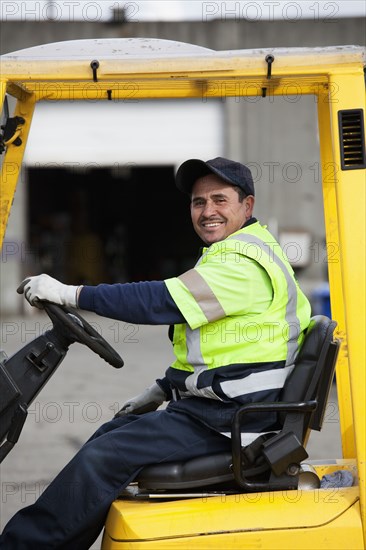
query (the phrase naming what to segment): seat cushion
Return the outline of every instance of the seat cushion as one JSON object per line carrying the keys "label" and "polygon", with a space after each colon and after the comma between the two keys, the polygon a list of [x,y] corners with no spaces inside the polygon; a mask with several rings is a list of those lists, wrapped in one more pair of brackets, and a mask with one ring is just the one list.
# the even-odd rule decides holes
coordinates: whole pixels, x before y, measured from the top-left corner
{"label": "seat cushion", "polygon": [[234,477],[231,469],[232,461],[232,456],[230,452],[225,452],[192,459],[186,462],[178,462],[164,463],[148,466],[143,469],[136,480],[141,488],[152,490],[164,490],[187,489],[210,486],[233,481]]}

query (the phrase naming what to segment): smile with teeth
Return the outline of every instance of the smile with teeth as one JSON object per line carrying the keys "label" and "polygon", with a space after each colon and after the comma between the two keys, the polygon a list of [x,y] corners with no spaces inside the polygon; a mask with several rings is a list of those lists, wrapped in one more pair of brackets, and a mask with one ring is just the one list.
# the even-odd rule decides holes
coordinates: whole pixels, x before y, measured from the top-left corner
{"label": "smile with teeth", "polygon": [[223,221],[212,221],[208,222],[202,222],[201,226],[209,228],[213,227],[217,227],[224,223]]}

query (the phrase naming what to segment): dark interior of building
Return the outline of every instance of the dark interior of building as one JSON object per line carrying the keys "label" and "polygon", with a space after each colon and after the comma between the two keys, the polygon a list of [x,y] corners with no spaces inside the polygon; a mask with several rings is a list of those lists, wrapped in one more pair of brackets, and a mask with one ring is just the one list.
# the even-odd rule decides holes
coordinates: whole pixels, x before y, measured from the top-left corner
{"label": "dark interior of building", "polygon": [[174,166],[139,166],[133,165],[118,169],[114,167],[84,169],[56,168],[29,168],[28,173],[28,238],[33,260],[36,264],[32,270],[37,273],[44,272],[68,284],[92,284],[147,280],[159,280],[178,275],[194,265],[201,242],[192,229],[189,211],[189,199],[174,187]]}

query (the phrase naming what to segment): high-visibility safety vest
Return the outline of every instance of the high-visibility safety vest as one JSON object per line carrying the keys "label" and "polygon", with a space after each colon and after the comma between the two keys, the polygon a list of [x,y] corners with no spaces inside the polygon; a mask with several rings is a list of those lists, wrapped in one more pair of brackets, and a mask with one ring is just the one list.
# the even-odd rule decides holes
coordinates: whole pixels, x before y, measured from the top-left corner
{"label": "high-visibility safety vest", "polygon": [[174,327],[173,345],[176,359],[167,372],[167,377],[179,391],[181,397],[195,396],[224,401],[236,401],[242,403],[275,397],[287,378],[291,371],[303,338],[303,333],[310,321],[310,304],[298,285],[291,267],[279,244],[265,227],[256,222],[245,227],[206,249],[194,268],[177,277],[165,281],[171,295],[187,322]]}

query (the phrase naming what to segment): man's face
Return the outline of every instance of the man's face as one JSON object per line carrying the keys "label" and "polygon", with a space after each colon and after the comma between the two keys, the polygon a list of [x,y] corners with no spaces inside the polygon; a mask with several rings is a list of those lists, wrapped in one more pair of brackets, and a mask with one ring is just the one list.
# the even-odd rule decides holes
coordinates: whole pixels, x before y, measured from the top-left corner
{"label": "man's face", "polygon": [[201,239],[208,245],[222,240],[241,228],[247,219],[251,218],[254,202],[254,196],[249,196],[244,198],[243,202],[239,202],[239,198],[238,193],[232,185],[228,184],[214,174],[210,174],[196,180],[192,188],[191,205],[191,216],[194,229]]}

